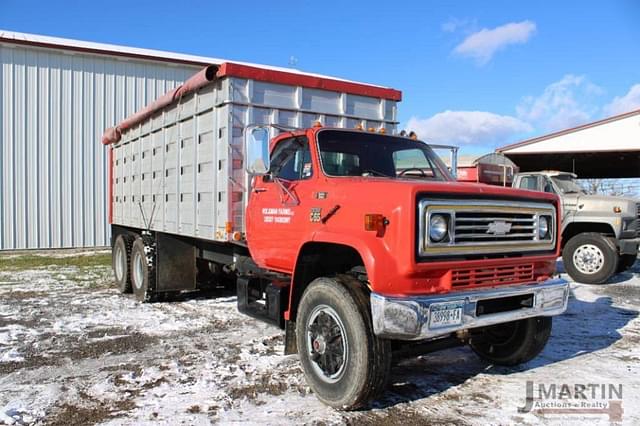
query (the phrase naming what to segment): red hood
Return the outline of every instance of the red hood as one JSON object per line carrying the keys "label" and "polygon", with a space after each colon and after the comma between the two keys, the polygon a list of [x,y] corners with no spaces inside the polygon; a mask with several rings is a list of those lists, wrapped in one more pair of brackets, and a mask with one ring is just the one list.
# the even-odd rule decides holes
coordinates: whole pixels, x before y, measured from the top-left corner
{"label": "red hood", "polygon": [[403,190],[400,188],[409,188],[414,193],[455,194],[476,195],[482,197],[514,198],[525,199],[535,201],[543,201],[557,202],[558,198],[556,195],[542,192],[517,189],[492,185],[472,183],[463,183],[455,181],[449,181],[445,182],[439,181],[426,181],[417,179],[403,178],[359,177],[332,178],[332,180],[341,182],[341,186],[352,184],[362,184],[366,182],[369,185],[363,188],[370,188],[378,193],[385,194],[391,194]]}

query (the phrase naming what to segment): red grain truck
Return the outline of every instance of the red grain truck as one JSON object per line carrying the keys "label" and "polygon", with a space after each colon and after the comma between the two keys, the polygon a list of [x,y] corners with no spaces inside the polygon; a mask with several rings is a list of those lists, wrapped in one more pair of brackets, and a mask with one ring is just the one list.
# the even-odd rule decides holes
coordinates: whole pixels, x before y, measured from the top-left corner
{"label": "red grain truck", "polygon": [[401,92],[386,88],[323,77],[227,63],[209,68],[104,135],[111,162],[109,217],[112,225],[113,269],[121,293],[133,292],[140,301],[154,301],[215,282],[231,282],[236,285],[239,310],[285,329],[285,352],[298,354],[309,385],[320,400],[341,410],[361,407],[385,389],[394,355],[423,353],[466,343],[483,359],[502,366],[528,362],[544,348],[551,330],[552,317],[565,311],[569,292],[567,282],[554,277],[559,248],[559,204],[556,195],[456,182],[427,143],[396,134],[396,106]]}

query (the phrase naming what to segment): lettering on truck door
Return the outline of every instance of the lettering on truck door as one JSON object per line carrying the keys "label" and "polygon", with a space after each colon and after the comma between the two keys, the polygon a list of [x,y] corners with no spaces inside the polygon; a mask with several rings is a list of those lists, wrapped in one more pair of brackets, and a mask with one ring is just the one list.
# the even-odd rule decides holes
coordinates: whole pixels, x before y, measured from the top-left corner
{"label": "lettering on truck door", "polygon": [[308,139],[302,136],[281,140],[274,149],[271,161],[270,174],[255,178],[251,194],[251,216],[247,223],[247,234],[249,247],[259,265],[283,271],[293,271],[298,249],[309,225],[309,213],[317,172],[313,164]]}

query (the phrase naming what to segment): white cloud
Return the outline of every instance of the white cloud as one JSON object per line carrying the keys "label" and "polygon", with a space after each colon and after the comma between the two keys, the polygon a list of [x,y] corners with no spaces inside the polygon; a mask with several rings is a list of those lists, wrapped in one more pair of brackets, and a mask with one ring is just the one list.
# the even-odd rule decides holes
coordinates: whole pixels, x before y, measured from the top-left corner
{"label": "white cloud", "polygon": [[540,95],[524,97],[516,109],[518,118],[544,131],[554,131],[575,126],[590,121],[597,112],[596,98],[603,94],[603,90],[598,86],[588,81],[587,77],[568,74],[558,81],[547,86]]}
{"label": "white cloud", "polygon": [[624,96],[616,97],[608,104],[603,107],[603,111],[606,116],[611,116],[620,114],[635,110],[640,108],[640,84],[634,84]]}
{"label": "white cloud", "polygon": [[[503,49],[509,45],[526,43],[536,31],[536,23],[527,20],[516,23],[510,23],[491,29],[485,28],[466,37],[459,45],[455,47],[453,52],[458,55],[470,57],[476,60],[479,65],[483,65],[489,62],[495,53]],[[452,28],[451,25],[446,28]]]}
{"label": "white cloud", "polygon": [[461,28],[466,28],[474,24],[475,24],[475,20],[467,18],[457,18],[453,17],[441,24],[441,30],[444,32],[452,33],[456,31]]}
{"label": "white cloud", "polygon": [[424,119],[413,117],[407,122],[407,129],[415,131],[421,139],[431,143],[461,145],[489,145],[493,146],[504,143],[510,137],[516,134],[528,132],[532,130],[530,126],[518,118],[481,111],[451,111],[447,110]]}

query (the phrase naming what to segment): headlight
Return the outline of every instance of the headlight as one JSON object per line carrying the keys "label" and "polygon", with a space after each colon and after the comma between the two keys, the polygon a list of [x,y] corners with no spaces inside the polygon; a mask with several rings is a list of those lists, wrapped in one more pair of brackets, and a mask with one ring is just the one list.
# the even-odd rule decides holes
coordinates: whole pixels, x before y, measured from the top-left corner
{"label": "headlight", "polygon": [[538,220],[538,233],[539,239],[544,239],[548,237],[549,235],[550,230],[549,223],[549,218],[546,216],[540,216]]}
{"label": "headlight", "polygon": [[433,214],[430,219],[429,230],[429,238],[434,242],[440,242],[447,236],[448,230],[448,226],[447,219],[443,215],[437,214]]}

